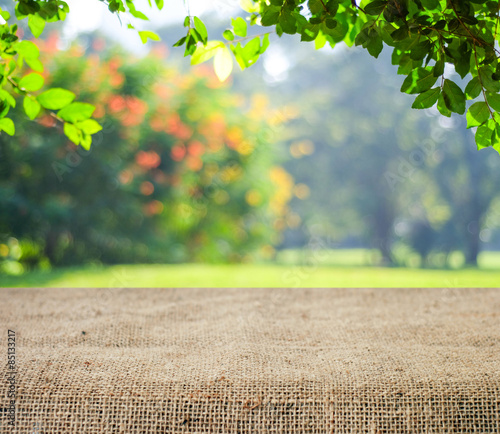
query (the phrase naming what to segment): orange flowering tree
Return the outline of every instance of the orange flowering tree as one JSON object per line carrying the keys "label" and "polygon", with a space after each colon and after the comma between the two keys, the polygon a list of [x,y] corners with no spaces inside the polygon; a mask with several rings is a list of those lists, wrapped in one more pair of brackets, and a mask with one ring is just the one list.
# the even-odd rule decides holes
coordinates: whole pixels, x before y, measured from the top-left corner
{"label": "orange flowering tree", "polygon": [[114,262],[176,262],[189,260],[216,261],[246,261],[272,255],[289,212],[288,205],[293,187],[293,179],[275,163],[275,146],[286,114],[273,110],[262,95],[246,99],[231,92],[229,85],[220,83],[209,68],[201,66],[184,74],[176,65],[168,66],[155,54],[142,59],[132,59],[120,51],[103,51],[103,41],[96,39],[84,57],[81,47],[75,46],[65,53],[56,50],[56,36],[40,43],[47,84],[72,90],[80,103],[95,106],[92,115],[104,129],[94,135],[93,146],[88,150],[72,144],[62,126],[53,115],[47,114],[32,123],[22,110],[13,110],[12,115],[25,133],[11,137],[0,136],[0,206],[3,210],[0,219],[0,258],[35,264],[41,260],[57,264],[69,264],[89,261]]}

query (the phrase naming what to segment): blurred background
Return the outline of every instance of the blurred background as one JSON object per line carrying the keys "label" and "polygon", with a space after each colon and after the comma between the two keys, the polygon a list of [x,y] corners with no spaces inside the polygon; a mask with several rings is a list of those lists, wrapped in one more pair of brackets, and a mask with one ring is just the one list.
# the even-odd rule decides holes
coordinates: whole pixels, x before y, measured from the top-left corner
{"label": "blurred background", "polygon": [[[33,123],[24,114],[20,103],[12,115],[18,127],[15,137],[0,135],[0,281],[3,286],[59,285],[68,286],[426,286],[497,286],[500,281],[500,157],[493,149],[476,150],[473,134],[467,130],[464,116],[443,117],[435,110],[418,111],[410,109],[414,97],[399,92],[403,78],[391,64],[391,53],[386,48],[377,61],[364,50],[339,46],[319,50],[292,37],[271,37],[271,46],[258,64],[243,72],[236,70],[227,82],[219,83],[209,63],[191,67],[180,49],[170,48],[183,34],[184,5],[174,3],[145,27],[154,28],[163,41],[142,46],[139,36],[97,2],[91,6],[72,1],[67,23],[48,26],[39,45],[51,86],[69,88],[81,100],[97,105],[95,116],[103,126],[89,152],[68,142],[56,120],[47,115]],[[211,39],[219,39],[235,10],[230,2],[191,2],[190,14],[203,16]]]}

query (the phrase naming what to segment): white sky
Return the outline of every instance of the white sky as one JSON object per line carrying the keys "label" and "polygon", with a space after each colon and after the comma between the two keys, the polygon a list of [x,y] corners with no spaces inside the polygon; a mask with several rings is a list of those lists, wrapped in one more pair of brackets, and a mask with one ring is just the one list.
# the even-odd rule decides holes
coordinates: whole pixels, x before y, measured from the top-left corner
{"label": "white sky", "polygon": [[[182,0],[165,0],[165,6],[161,12],[154,6],[150,8],[147,0],[137,0],[135,4],[137,9],[143,12],[149,17],[151,21],[145,21],[122,14],[122,24],[115,14],[110,14],[103,2],[96,0],[67,0],[71,12],[65,20],[63,38],[70,41],[78,34],[93,31],[98,29],[110,37],[121,42],[134,52],[140,53],[145,51],[137,32],[127,29],[127,24],[131,23],[138,29],[154,29],[167,24],[179,23],[180,27],[187,12],[187,7]],[[201,0],[192,0],[188,2],[191,15],[201,16],[208,11],[214,12],[223,18],[231,15],[238,6],[238,0],[217,0],[213,1]]]}
{"label": "white sky", "polygon": [[[65,22],[61,43],[61,48],[66,48],[78,34],[99,30],[111,38],[121,43],[129,50],[139,55],[147,53],[148,47],[143,45],[136,31],[128,29],[126,24],[131,23],[138,29],[153,29],[169,24],[177,23],[182,28],[184,18],[187,14],[188,2],[190,15],[201,16],[209,11],[222,19],[229,19],[235,11],[242,11],[239,7],[239,0],[190,0],[185,4],[185,0],[165,0],[165,5],[162,11],[158,11],[155,5],[150,8],[147,0],[135,0],[136,8],[148,16],[151,21],[145,21],[122,14],[122,24],[115,14],[110,14],[105,4],[98,0],[66,0],[70,8],[71,13],[69,13]],[[264,56],[264,67],[271,81],[279,81],[286,78],[288,70],[291,66],[283,50],[278,47],[271,46]]]}

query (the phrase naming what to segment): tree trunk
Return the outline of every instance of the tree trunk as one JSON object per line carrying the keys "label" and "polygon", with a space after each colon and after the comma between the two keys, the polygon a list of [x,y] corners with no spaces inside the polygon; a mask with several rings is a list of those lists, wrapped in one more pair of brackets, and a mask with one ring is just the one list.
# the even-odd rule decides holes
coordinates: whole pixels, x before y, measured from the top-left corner
{"label": "tree trunk", "polygon": [[378,200],[378,206],[374,215],[372,225],[377,245],[382,255],[383,265],[394,265],[391,248],[393,223],[395,219],[392,204],[388,201]]}
{"label": "tree trunk", "polygon": [[465,253],[466,265],[473,266],[477,266],[477,260],[479,252],[480,246],[479,229],[479,225],[476,221],[468,225],[466,236],[466,242]]}
{"label": "tree trunk", "polygon": [[45,241],[44,254],[49,260],[52,265],[56,264],[57,246],[59,237],[59,233],[56,231],[50,230],[47,235]]}

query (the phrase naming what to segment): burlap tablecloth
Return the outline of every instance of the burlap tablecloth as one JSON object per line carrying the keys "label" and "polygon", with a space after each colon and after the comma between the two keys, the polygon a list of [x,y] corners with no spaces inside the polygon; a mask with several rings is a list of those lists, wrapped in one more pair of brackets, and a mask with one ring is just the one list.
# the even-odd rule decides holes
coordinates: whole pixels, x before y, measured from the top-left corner
{"label": "burlap tablecloth", "polygon": [[15,331],[16,377],[15,432],[7,426],[9,410],[7,381],[1,381],[1,432],[38,433],[442,433],[500,433],[500,291],[494,289],[3,289],[0,311],[1,325],[0,353],[7,367],[7,330]]}

